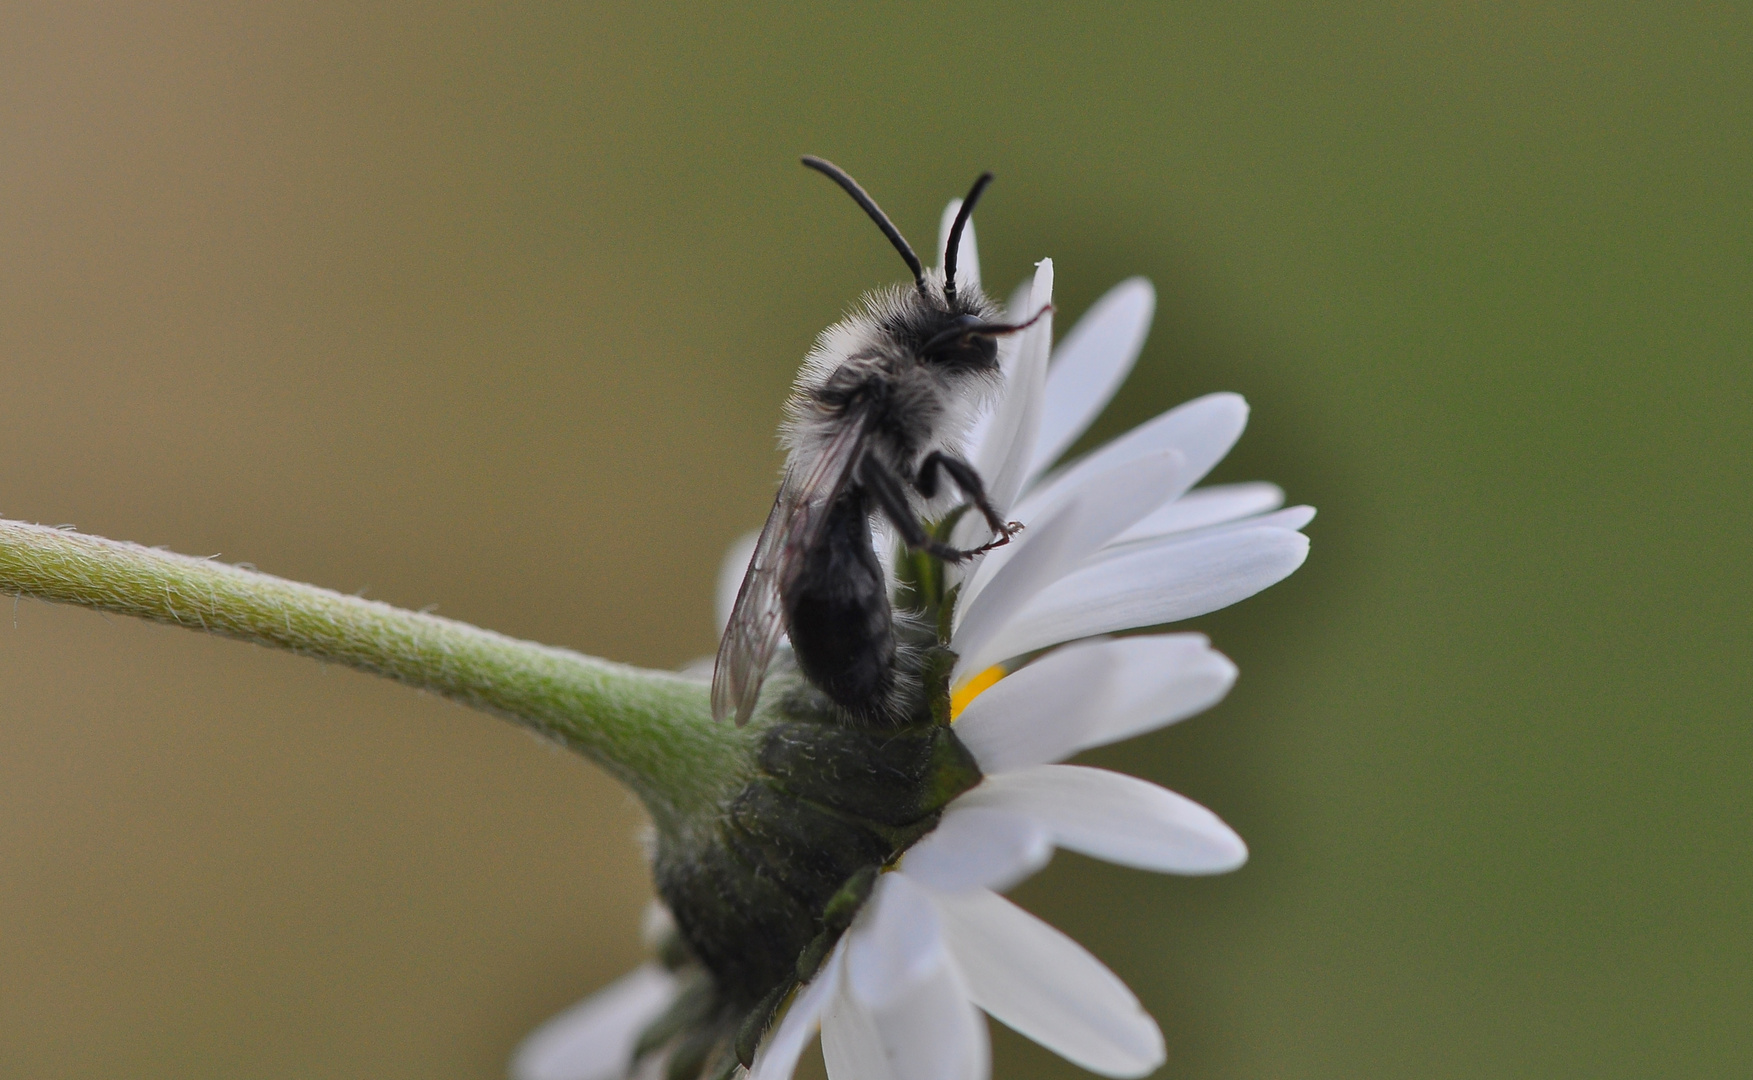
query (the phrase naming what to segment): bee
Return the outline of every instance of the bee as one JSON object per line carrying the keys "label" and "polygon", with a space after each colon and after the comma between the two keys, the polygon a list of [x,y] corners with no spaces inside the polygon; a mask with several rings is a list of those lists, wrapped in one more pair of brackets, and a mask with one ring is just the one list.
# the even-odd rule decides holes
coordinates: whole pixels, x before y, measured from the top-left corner
{"label": "bee", "polygon": [[[973,184],[953,221],[940,274],[927,271],[890,219],[844,170],[818,157],[803,157],[802,164],[831,178],[869,215],[910,269],[914,283],[867,293],[857,311],[821,334],[796,379],[780,434],[788,457],[779,491],[754,550],[716,656],[711,696],[714,719],[747,722],[783,634],[804,676],[856,719],[877,723],[890,713],[897,680],[895,627],[884,572],[873,545],[873,517],[886,520],[904,545],[954,564],[1007,542],[1022,525],[1005,521],[988,497],[980,475],[960,454],[958,444],[978,406],[998,390],[1001,380],[996,339],[1031,326],[1048,308],[1022,323],[1008,324],[975,284],[956,282],[957,249],[971,214],[992,176],[985,172]],[[993,538],[981,547],[958,550],[928,533],[921,514],[945,495],[945,477],[984,519]]]}

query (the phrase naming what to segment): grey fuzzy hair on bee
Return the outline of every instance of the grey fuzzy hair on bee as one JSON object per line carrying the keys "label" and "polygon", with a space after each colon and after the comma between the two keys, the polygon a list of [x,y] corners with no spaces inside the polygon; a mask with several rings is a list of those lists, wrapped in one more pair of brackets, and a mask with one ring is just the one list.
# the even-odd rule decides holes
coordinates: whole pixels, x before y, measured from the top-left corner
{"label": "grey fuzzy hair on bee", "polygon": [[[788,401],[779,440],[787,453],[809,456],[822,452],[844,421],[843,401],[880,379],[891,396],[888,411],[895,429],[876,433],[865,452],[879,454],[900,474],[912,474],[925,454],[935,449],[962,456],[961,440],[976,417],[1003,385],[996,362],[950,366],[922,362],[916,352],[917,344],[943,316],[915,289],[896,285],[875,290],[861,299],[858,309],[822,332],[805,358]],[[999,309],[976,287],[963,286],[958,302],[968,316],[990,324],[999,318]],[[941,298],[941,271],[925,271],[926,288]],[[927,503],[941,510],[947,491]]]}
{"label": "grey fuzzy hair on bee", "polygon": [[[1002,385],[996,338],[1026,329],[1048,308],[1023,323],[1007,324],[976,285],[956,280],[959,240],[992,174],[982,174],[965,197],[949,233],[941,271],[927,271],[887,216],[849,175],[827,161],[807,156],[802,163],[837,182],[881,229],[912,272],[913,287],[893,286],[869,293],[852,313],[822,332],[805,360],[788,401],[780,436],[788,458],[778,495],[757,543],[720,644],[712,684],[713,716],[747,722],[780,639],[788,634],[799,671],[857,723],[881,727],[898,721],[899,653],[884,569],[872,545],[872,519],[884,520],[907,548],[955,563],[1007,542],[1021,526],[1004,520],[987,496],[981,476],[961,455],[960,441],[978,410]],[[921,520],[949,506],[951,486],[992,530],[992,541],[972,549],[956,549],[930,534]]]}

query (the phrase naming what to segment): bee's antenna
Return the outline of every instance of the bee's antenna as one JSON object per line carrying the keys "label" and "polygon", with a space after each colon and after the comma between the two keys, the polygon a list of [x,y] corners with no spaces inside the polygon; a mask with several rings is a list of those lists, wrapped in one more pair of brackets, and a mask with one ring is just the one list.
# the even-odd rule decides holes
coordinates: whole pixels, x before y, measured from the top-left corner
{"label": "bee's antenna", "polygon": [[826,175],[844,189],[878,226],[907,264],[922,295],[926,293],[923,267],[913,250],[888,217],[855,180],[839,167],[821,158],[807,155],[801,159],[803,165]]}
{"label": "bee's antenna", "polygon": [[956,276],[957,259],[961,237],[977,202],[993,177],[992,172],[983,172],[977,179],[962,202],[949,234],[944,259],[944,293],[946,301],[953,306],[957,295]]}

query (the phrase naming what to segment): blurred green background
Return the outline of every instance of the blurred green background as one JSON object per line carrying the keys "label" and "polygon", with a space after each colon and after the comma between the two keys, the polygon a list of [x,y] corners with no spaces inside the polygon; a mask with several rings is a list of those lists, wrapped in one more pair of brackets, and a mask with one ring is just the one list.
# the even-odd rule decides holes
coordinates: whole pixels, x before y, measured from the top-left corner
{"label": "blurred green background", "polygon": [[[1753,13],[1746,5],[1364,4],[507,6],[6,4],[0,14],[0,513],[223,558],[621,660],[672,667],[713,648],[709,593],[722,547],[766,512],[779,402],[813,334],[900,265],[864,219],[795,157],[811,151],[846,164],[924,246],[942,205],[984,167],[999,174],[978,222],[987,280],[1000,291],[1052,255],[1064,325],[1120,277],[1149,274],[1162,298],[1146,354],[1099,437],[1212,389],[1245,393],[1254,424],[1217,478],[1275,480],[1321,510],[1307,567],[1260,597],[1200,622],[1244,674],[1218,710],[1091,759],[1159,780],[1214,807],[1252,843],[1253,862],[1221,880],[1168,880],[1063,856],[1018,898],[1089,945],[1135,987],[1166,1029],[1170,1078],[1753,1076],[1753,816],[1747,489],[1753,316]],[[646,892],[633,802],[591,767],[489,718],[355,674],[223,641],[26,602],[0,618],[0,1074],[25,1077],[494,1078],[521,1033],[640,958],[633,929]],[[1072,1077],[1077,1069],[1001,1033],[999,1077]]]}

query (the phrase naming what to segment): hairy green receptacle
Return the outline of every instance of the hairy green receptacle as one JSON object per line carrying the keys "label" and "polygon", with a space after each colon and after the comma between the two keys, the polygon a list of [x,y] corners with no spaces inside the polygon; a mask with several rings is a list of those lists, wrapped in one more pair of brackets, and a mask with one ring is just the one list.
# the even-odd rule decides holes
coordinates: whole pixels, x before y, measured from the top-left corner
{"label": "hairy green receptacle", "polygon": [[[931,699],[946,697],[937,668],[949,669],[937,649],[914,653],[917,698],[909,726],[880,730],[851,726],[826,697],[790,672],[775,672],[746,781],[715,818],[683,833],[659,833],[652,861],[657,888],[694,963],[709,977],[713,1004],[681,1003],[648,1031],[643,1048],[669,1047],[672,1076],[684,1063],[676,1056],[710,1030],[715,1056],[687,1061],[687,1076],[716,1074],[750,1062],[764,1032],[799,984],[810,980],[857,913],[880,871],[936,825],[946,804],[981,781],[978,765],[947,724],[937,721]],[[673,1024],[679,1009],[688,1015],[685,1032]]]}

